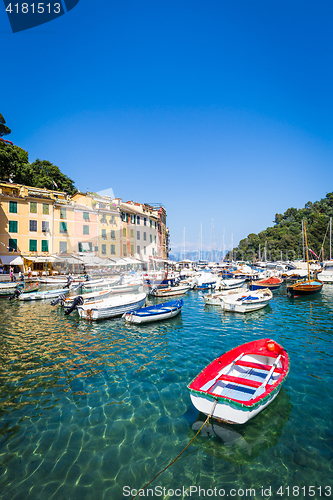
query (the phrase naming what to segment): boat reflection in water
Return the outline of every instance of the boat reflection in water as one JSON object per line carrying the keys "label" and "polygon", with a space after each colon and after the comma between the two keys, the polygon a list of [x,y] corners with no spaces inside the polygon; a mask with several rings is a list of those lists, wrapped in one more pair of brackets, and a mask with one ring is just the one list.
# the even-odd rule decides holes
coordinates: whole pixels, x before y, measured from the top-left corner
{"label": "boat reflection in water", "polygon": [[[209,426],[205,425],[196,439],[194,443],[215,457],[239,465],[250,463],[264,451],[274,446],[276,446],[283,431],[285,425],[289,418],[292,407],[289,396],[283,387],[278,396],[265,411],[261,413],[247,423],[242,425],[235,425],[223,423],[214,419],[209,419]],[[197,420],[193,423],[189,437],[192,438],[194,433],[198,431],[206,419],[206,415],[199,413]]]}

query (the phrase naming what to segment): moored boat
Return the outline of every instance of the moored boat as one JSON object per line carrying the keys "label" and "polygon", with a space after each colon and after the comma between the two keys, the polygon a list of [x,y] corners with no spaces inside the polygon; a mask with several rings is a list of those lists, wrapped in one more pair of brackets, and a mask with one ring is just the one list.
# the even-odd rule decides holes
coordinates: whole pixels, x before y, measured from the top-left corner
{"label": "moored boat", "polygon": [[239,289],[232,289],[230,290],[224,290],[219,292],[215,292],[202,295],[204,300],[206,306],[207,305],[221,306],[221,303],[222,297],[231,296],[235,295],[240,293]]}
{"label": "moored boat", "polygon": [[287,286],[287,295],[294,297],[302,296],[306,296],[318,293],[322,290],[323,284],[322,282],[314,279],[311,279],[310,275],[310,271],[308,251],[308,247],[306,227],[305,220],[303,223],[304,231],[307,265],[308,275],[308,279],[297,282]]}
{"label": "moored boat", "polygon": [[317,280],[304,280],[291,284],[287,286],[287,294],[292,297],[305,296],[314,294],[319,293],[322,289],[323,283]]}
{"label": "moored boat", "polygon": [[81,318],[93,320],[105,319],[122,315],[127,312],[133,311],[140,308],[144,305],[147,296],[146,293],[141,293],[137,294],[133,294],[115,295],[105,299],[93,301],[86,304],[80,305],[76,308]]}
{"label": "moored boat", "polygon": [[244,344],[234,348],[213,361],[188,385],[192,402],[196,408],[204,414],[209,415],[213,409],[212,417],[229,423],[242,424],[251,419],[269,405],[278,394],[289,372],[289,358],[287,352],[276,342],[270,339],[261,339]]}
{"label": "moored boat", "polygon": [[235,279],[229,278],[231,279],[222,279],[217,288],[220,290],[225,290],[241,288],[245,282],[247,280],[243,279]]}
{"label": "moored boat", "polygon": [[249,289],[251,290],[255,290],[267,288],[273,291],[279,289],[283,281],[280,277],[274,276],[262,280],[254,281],[250,282]]}
{"label": "moored boat", "polygon": [[221,306],[224,311],[244,313],[259,310],[267,306],[269,302],[273,297],[272,291],[266,288],[253,291],[249,291],[241,292],[237,294],[224,296],[221,297]]}
{"label": "moored boat", "polygon": [[63,295],[67,295],[69,293],[69,289],[66,289],[62,288],[60,289],[53,290],[37,291],[29,291],[25,293],[21,293],[17,298],[21,301],[40,300],[51,299],[56,298],[63,294]]}
{"label": "moored boat", "polygon": [[76,295],[76,296],[67,297],[65,300],[60,302],[60,305],[66,307],[64,308],[68,309],[72,307],[74,302],[78,297],[82,297],[84,303],[102,299],[109,297],[111,293],[111,289],[102,289],[104,290],[100,290],[88,293]]}
{"label": "moored boat", "polygon": [[319,273],[317,275],[317,279],[322,282],[324,283],[328,283],[333,284],[333,261],[331,260],[332,261],[327,261],[323,263],[323,270]]}
{"label": "moored boat", "polygon": [[182,285],[178,285],[167,288],[158,289],[154,288],[152,289],[151,294],[152,296],[159,297],[164,297],[182,295],[186,293],[191,289],[190,285],[186,284]]}
{"label": "moored boat", "polygon": [[9,289],[13,289],[17,287],[18,286],[18,282],[13,282],[7,281],[9,282],[3,281],[5,282],[0,282],[0,291],[4,291],[3,290],[7,291]]}
{"label": "moored boat", "polygon": [[173,317],[179,314],[183,305],[183,299],[179,299],[177,300],[171,301],[150,306],[126,313],[123,316],[126,322],[139,324],[168,319]]}

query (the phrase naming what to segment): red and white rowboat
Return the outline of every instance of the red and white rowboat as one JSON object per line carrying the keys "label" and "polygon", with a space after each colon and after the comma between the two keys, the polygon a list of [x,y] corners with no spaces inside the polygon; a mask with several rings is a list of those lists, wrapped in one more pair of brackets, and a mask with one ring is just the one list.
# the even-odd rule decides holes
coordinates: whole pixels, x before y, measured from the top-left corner
{"label": "red and white rowboat", "polygon": [[213,418],[236,424],[243,424],[259,413],[275,399],[289,371],[289,358],[287,352],[276,342],[270,339],[262,339],[243,344],[222,355],[207,366],[188,386],[192,402],[196,408],[204,414],[209,415],[216,400],[216,405],[212,414]]}

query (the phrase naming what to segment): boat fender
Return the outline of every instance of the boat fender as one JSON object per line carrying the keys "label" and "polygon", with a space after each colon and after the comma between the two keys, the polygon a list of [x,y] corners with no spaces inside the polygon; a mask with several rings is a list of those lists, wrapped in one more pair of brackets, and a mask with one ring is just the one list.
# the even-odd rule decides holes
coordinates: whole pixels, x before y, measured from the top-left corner
{"label": "boat fender", "polygon": [[84,301],[83,297],[81,296],[77,296],[73,301],[73,303],[71,307],[65,311],[65,315],[69,315],[73,310],[77,309],[78,306],[83,305]]}
{"label": "boat fender", "polygon": [[22,292],[18,289],[16,289],[12,295],[7,299],[12,300],[15,298],[18,298],[19,296]]}
{"label": "boat fender", "polygon": [[267,345],[267,349],[272,352],[275,350],[275,343],[273,342],[268,342]]}
{"label": "boat fender", "polygon": [[63,302],[65,300],[65,296],[64,294],[60,294],[56,299],[52,300],[50,304],[52,305],[50,306],[54,306],[58,304],[59,302]]}

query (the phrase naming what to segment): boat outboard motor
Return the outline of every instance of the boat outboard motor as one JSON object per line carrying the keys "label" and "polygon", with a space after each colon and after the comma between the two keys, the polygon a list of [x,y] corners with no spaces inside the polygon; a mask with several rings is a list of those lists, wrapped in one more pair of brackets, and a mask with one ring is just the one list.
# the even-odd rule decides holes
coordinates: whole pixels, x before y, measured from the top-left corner
{"label": "boat outboard motor", "polygon": [[84,301],[83,297],[81,296],[77,296],[73,301],[73,303],[71,307],[66,310],[65,311],[65,315],[69,315],[73,310],[77,309],[77,306],[83,305]]}
{"label": "boat outboard motor", "polygon": [[13,300],[14,298],[18,298],[19,296],[22,292],[18,289],[16,289],[12,295],[8,297],[9,300]]}
{"label": "boat outboard motor", "polygon": [[60,302],[65,302],[63,301],[67,298],[66,297],[64,294],[60,294],[57,298],[51,301],[51,306],[55,306],[56,305]]}
{"label": "boat outboard motor", "polygon": [[89,275],[88,274],[84,274],[86,275],[84,276],[86,281],[89,281],[90,279]]}
{"label": "boat outboard motor", "polygon": [[157,290],[157,286],[155,285],[153,285],[149,293],[149,295],[150,295]]}

